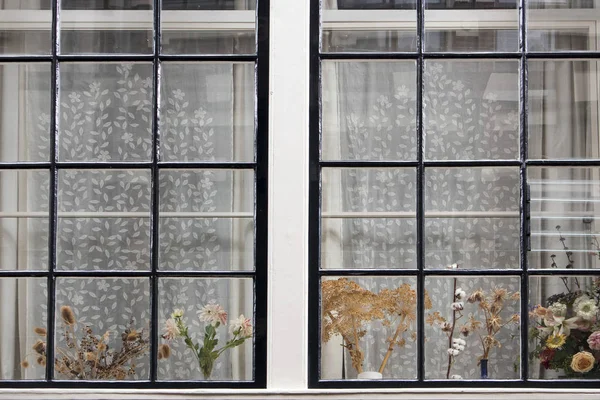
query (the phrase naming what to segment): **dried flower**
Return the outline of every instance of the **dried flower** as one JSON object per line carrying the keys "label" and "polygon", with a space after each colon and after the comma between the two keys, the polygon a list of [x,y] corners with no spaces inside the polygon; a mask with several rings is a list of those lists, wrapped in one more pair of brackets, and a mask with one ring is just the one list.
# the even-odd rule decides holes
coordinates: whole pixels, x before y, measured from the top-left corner
{"label": "dried flower", "polygon": [[159,359],[165,358],[165,359],[170,357],[171,353],[171,349],[169,345],[167,344],[161,344],[159,347]]}
{"label": "dried flower", "polygon": [[28,368],[30,365],[28,361],[27,360],[23,360],[21,363],[21,367],[24,368]]}
{"label": "dried flower", "polygon": [[34,330],[35,333],[40,336],[45,337],[47,332],[45,328],[39,327],[35,327]]}
{"label": "dried flower", "polygon": [[126,339],[128,341],[134,341],[138,339],[140,335],[139,334],[134,328],[132,331],[127,334]]}
{"label": "dried flower", "polygon": [[466,296],[466,292],[460,288],[458,288],[455,292],[455,298],[459,300],[461,300],[465,298]]}
{"label": "dried flower", "polygon": [[90,361],[95,361],[97,358],[95,354],[96,353],[90,352],[86,352],[85,355],[85,360]]}
{"label": "dried flower", "polygon": [[36,360],[37,364],[41,366],[45,366],[46,364],[46,357],[44,356],[39,356]]}
{"label": "dried flower", "polygon": [[457,311],[463,310],[464,308],[464,303],[462,302],[455,302],[451,304],[451,306],[452,310]]}
{"label": "dried flower", "polygon": [[60,311],[61,316],[65,324],[70,326],[75,324],[76,321],[75,316],[70,306],[64,305],[65,306],[61,306]]}
{"label": "dried flower", "polygon": [[588,372],[593,369],[595,361],[594,356],[589,352],[585,351],[581,351],[576,354],[573,357],[570,365],[572,370],[578,373],[584,373]]}
{"label": "dried flower", "polygon": [[450,356],[456,356],[460,353],[459,350],[453,348],[449,348],[447,351]]}
{"label": "dried flower", "polygon": [[467,301],[470,303],[473,303],[482,301],[484,297],[484,293],[482,289],[479,289],[471,294],[468,299]]}
{"label": "dried flower", "polygon": [[46,345],[43,341],[39,340],[38,339],[32,347],[33,350],[37,353],[43,355],[44,353],[45,355]]}
{"label": "dried flower", "polygon": [[450,379],[463,379],[461,375],[453,374],[455,375],[451,375]]}
{"label": "dried flower", "polygon": [[227,312],[218,304],[211,302],[203,307],[200,311],[200,321],[207,322],[214,326],[218,323],[225,325],[227,320]]}

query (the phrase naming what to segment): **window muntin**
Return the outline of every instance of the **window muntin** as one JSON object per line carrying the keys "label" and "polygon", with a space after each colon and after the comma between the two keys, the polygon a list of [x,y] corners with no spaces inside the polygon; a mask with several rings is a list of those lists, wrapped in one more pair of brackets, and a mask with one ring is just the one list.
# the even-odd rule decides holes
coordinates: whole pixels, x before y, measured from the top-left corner
{"label": "window muntin", "polygon": [[[567,50],[595,51],[596,8],[592,2],[578,4],[576,11],[554,4],[529,3],[521,15],[516,2],[418,3],[412,19],[409,9],[415,4],[380,1],[337,4],[337,10],[326,3],[320,16],[314,11],[320,6],[314,1],[312,24],[311,100],[322,107],[311,109],[310,289],[322,297],[310,299],[312,341],[320,344],[310,349],[310,384],[314,387],[371,387],[424,386],[459,374],[444,385],[489,385],[542,386],[552,379],[554,385],[595,385],[576,374],[552,374],[540,363],[539,336],[533,335],[534,317],[527,314],[537,303],[548,307],[561,291],[577,291],[576,274],[583,289],[593,289],[595,260],[595,168],[600,162],[598,155],[595,55],[569,54]],[[346,277],[376,294],[390,287],[388,283],[370,284],[372,275],[414,280],[418,296],[416,348],[409,346],[395,354],[396,368],[384,371],[383,380],[355,381],[358,372],[351,365],[352,352],[335,350],[344,339],[322,342],[323,326],[331,321],[322,312],[324,282]],[[488,379],[482,380],[477,358],[484,349],[467,348],[447,376],[448,336],[427,324],[429,315],[441,307],[447,322],[453,313],[449,308],[456,299],[453,283],[470,294],[480,285],[486,294],[500,286],[515,298],[503,308],[502,319],[511,326],[500,334],[494,362],[488,360]],[[334,167],[360,172],[373,168],[417,168],[416,186],[391,182],[385,189],[398,197],[382,206],[392,206],[405,196],[416,196],[415,244],[397,239],[412,232],[407,226],[386,221],[387,230],[382,228],[379,212],[360,212],[360,223],[331,220],[327,207],[343,198],[370,199],[377,191],[370,183],[326,178]],[[407,108],[402,108],[400,89],[393,84],[402,79],[413,80],[416,124],[413,133],[405,126]],[[393,335],[366,322],[364,352],[384,357],[385,351],[376,346]],[[395,18],[394,29],[410,35],[416,25],[417,38],[415,48],[398,46],[401,33],[388,34]],[[402,375],[402,362],[415,356],[417,365],[416,375]],[[384,66],[416,63],[414,70],[395,75]],[[406,255],[411,248],[416,250],[413,269],[406,269],[399,254]],[[554,219],[564,221],[560,234],[550,229]],[[414,156],[399,154],[398,145],[414,149]],[[464,313],[477,313],[478,308],[465,304]],[[369,66],[381,67],[377,75],[365,72]],[[355,348],[356,343],[348,339],[345,344]],[[377,364],[369,360],[365,369]]]}
{"label": "window muntin", "polygon": [[[7,333],[16,344],[13,357],[3,358],[1,386],[80,387],[104,387],[108,379],[122,387],[265,387],[266,342],[267,142],[268,98],[260,92],[268,89],[268,2],[253,3],[238,13],[233,3],[186,2],[187,8],[160,9],[160,4],[173,6],[176,2],[160,1],[59,1],[51,6],[43,1],[3,2],[14,11],[0,11],[0,27],[18,35],[8,37],[3,66],[3,97],[15,105],[3,108],[1,181],[2,273],[2,297],[15,299],[15,318],[27,313],[24,323],[8,324]],[[172,344],[170,357],[161,359],[165,319],[177,308],[183,308],[194,341],[203,338],[196,312],[214,300],[230,312],[230,321],[242,314],[249,318],[254,330],[253,338],[219,358],[209,379],[204,378],[184,343]],[[62,319],[64,305],[72,307],[76,335],[84,335],[88,323],[97,339],[107,330],[113,337],[115,349],[122,349],[120,334],[135,330],[143,349],[135,359],[136,367],[111,375],[74,373],[61,358],[71,349]],[[233,26],[246,33],[252,45],[239,52],[238,37],[225,43],[206,29],[226,30]],[[202,47],[197,37],[179,37],[176,49],[160,42],[159,21],[163,34],[197,32],[204,38]],[[41,51],[31,45],[29,31],[46,32],[48,47]],[[47,362],[29,351],[40,339],[46,359],[58,358],[56,363]],[[217,332],[221,344],[230,339],[227,326]],[[19,27],[9,22],[16,16],[26,22]],[[196,22],[187,18],[193,5]],[[263,22],[255,26],[257,13]],[[265,38],[256,46],[255,37]]]}

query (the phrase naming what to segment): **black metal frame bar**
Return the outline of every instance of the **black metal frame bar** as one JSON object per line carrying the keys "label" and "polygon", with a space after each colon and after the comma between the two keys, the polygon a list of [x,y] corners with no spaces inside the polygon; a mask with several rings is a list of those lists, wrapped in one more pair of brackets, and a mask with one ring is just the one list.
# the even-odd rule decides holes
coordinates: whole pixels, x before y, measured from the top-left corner
{"label": "black metal frame bar", "polygon": [[[529,278],[534,277],[561,276],[589,276],[595,274],[589,270],[565,269],[528,269],[527,251],[530,231],[527,174],[528,167],[559,166],[579,167],[600,166],[600,159],[560,160],[528,159],[528,96],[527,59],[600,59],[600,51],[529,52],[526,43],[526,0],[518,0],[519,30],[519,50],[515,52],[427,52],[424,48],[425,28],[424,24],[425,0],[417,0],[417,43],[415,52],[351,52],[321,53],[321,0],[311,0],[310,25],[310,81],[309,196],[309,344],[309,387],[315,388],[479,387],[542,388],[598,388],[598,380],[542,380],[529,378],[528,365],[528,314]],[[375,381],[339,380],[320,380],[321,351],[320,320],[320,284],[322,277],[345,276],[351,277],[370,276],[412,277],[416,279],[418,296],[417,309],[417,375],[415,380],[379,380]],[[520,278],[521,304],[521,318],[520,333],[521,345],[520,380],[425,380],[424,300],[425,278],[431,276],[511,276]],[[426,269],[424,254],[425,235],[424,231],[425,221],[424,198],[425,169],[429,167],[519,167],[520,181],[520,244],[521,248],[520,269],[452,270]],[[417,268],[409,270],[389,269],[320,269],[321,203],[321,172],[323,168],[370,168],[395,168],[410,167],[416,171]],[[424,65],[427,59],[467,60],[511,60],[519,62],[520,104],[520,149],[518,158],[511,160],[436,161],[424,159],[423,127],[423,87]],[[408,161],[321,160],[321,63],[328,60],[351,61],[395,60],[411,60],[416,62],[417,159]]]}
{"label": "black metal frame bar", "polygon": [[[47,278],[48,303],[47,340],[47,359],[54,360],[56,289],[56,277],[106,277],[121,278],[130,277],[147,278],[151,285],[150,311],[151,317],[150,378],[142,380],[113,382],[107,381],[76,381],[54,379],[54,362],[46,362],[45,380],[0,380],[0,388],[123,388],[140,389],[163,388],[167,389],[188,388],[266,388],[267,360],[266,333],[267,329],[268,195],[268,174],[269,28],[270,0],[258,0],[256,14],[256,53],[236,55],[219,54],[161,55],[161,33],[160,24],[162,0],[154,0],[153,21],[154,53],[146,55],[116,54],[70,55],[60,54],[59,26],[60,15],[59,0],[52,0],[52,51],[50,55],[36,56],[0,55],[0,63],[31,63],[42,62],[51,64],[51,103],[50,160],[46,162],[0,162],[0,170],[27,170],[38,169],[50,171],[49,214],[49,270],[38,270],[0,271],[0,278]],[[158,381],[158,371],[157,351],[159,343],[158,308],[158,283],[160,278],[245,278],[254,280],[254,298],[253,379],[249,381]],[[255,176],[254,241],[254,270],[244,271],[159,271],[159,174],[162,169],[181,169],[217,169],[252,170]],[[145,169],[151,171],[152,181],[152,210],[148,214],[152,227],[151,246],[151,264],[149,270],[107,271],[84,271],[58,270],[56,260],[56,255],[58,171],[62,169]],[[160,102],[161,63],[166,61],[225,62],[253,62],[255,67],[255,162],[160,162],[159,106]],[[152,134],[153,140],[152,161],[142,162],[60,162],[58,155],[59,86],[59,70],[61,62],[128,62],[144,61],[153,63],[153,119]]]}

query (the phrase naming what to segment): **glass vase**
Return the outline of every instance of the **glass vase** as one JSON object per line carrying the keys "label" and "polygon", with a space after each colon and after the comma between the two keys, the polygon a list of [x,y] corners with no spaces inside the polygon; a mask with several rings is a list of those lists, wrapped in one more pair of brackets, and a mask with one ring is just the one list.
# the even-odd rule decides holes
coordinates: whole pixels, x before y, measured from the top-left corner
{"label": "glass vase", "polygon": [[481,374],[480,378],[483,379],[488,379],[488,359],[482,359],[480,362]]}

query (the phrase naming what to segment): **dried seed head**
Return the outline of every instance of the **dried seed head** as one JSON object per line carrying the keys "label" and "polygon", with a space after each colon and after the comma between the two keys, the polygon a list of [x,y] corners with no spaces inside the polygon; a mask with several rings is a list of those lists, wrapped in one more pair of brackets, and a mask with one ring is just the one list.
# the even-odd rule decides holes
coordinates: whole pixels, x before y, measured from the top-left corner
{"label": "dried seed head", "polygon": [[42,356],[39,356],[36,361],[40,366],[45,366],[46,364],[46,357]]}
{"label": "dried seed head", "polygon": [[85,355],[85,359],[88,361],[94,361],[96,360],[96,356],[95,353],[91,352],[86,352]]}
{"label": "dried seed head", "polygon": [[28,361],[27,360],[23,360],[21,363],[21,367],[24,368],[28,368],[30,365]]}
{"label": "dried seed head", "polygon": [[31,347],[37,353],[41,355],[42,355],[45,353],[46,345],[43,341],[39,340]]}
{"label": "dried seed head", "polygon": [[76,320],[75,321],[75,316],[70,306],[61,306],[60,310],[61,316],[64,322],[68,325],[74,325]]}
{"label": "dried seed head", "polygon": [[162,344],[159,349],[159,354],[162,353],[164,359],[169,358],[171,354],[171,350],[169,345],[167,344]]}
{"label": "dried seed head", "polygon": [[102,342],[100,342],[97,347],[98,351],[102,351],[106,350],[106,344]]}
{"label": "dried seed head", "polygon": [[136,330],[132,330],[126,337],[126,341],[134,341],[138,339],[140,335],[139,334]]}
{"label": "dried seed head", "polygon": [[46,329],[41,327],[35,327],[34,330],[35,333],[40,336],[45,337],[46,335]]}

